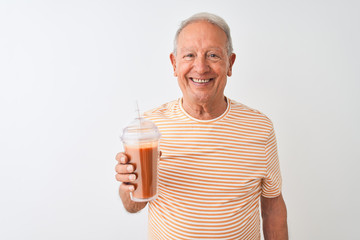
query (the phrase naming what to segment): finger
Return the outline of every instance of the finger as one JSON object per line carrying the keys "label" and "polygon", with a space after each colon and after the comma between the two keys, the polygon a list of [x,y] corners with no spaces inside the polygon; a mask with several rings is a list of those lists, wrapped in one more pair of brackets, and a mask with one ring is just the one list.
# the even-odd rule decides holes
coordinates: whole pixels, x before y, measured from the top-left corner
{"label": "finger", "polygon": [[117,164],[115,167],[115,171],[120,174],[131,173],[135,172],[133,171],[135,170],[133,165],[131,164]]}
{"label": "finger", "polygon": [[117,153],[117,154],[115,158],[118,162],[124,164],[128,162],[129,160],[129,159],[125,153],[121,152]]}
{"label": "finger", "polygon": [[131,184],[123,183],[120,185],[119,191],[126,192],[133,192],[135,190],[135,186]]}
{"label": "finger", "polygon": [[116,174],[115,176],[116,180],[122,182],[127,183],[135,181],[137,177],[136,174]]}

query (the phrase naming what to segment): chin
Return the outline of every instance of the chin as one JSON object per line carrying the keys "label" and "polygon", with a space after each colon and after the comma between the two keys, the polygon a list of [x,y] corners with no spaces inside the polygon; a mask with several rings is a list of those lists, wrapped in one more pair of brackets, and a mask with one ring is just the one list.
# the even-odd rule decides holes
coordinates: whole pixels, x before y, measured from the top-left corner
{"label": "chin", "polygon": [[197,95],[196,95],[192,98],[195,100],[197,101],[195,102],[203,103],[207,103],[211,101],[213,97],[213,95],[205,94],[199,94]]}

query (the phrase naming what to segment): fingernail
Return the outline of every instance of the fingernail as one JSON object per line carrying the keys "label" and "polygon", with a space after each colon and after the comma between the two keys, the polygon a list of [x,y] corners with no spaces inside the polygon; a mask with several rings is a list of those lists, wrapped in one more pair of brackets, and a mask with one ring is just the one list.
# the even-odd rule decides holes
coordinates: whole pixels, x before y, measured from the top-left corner
{"label": "fingernail", "polygon": [[122,163],[125,163],[125,157],[122,156],[120,159],[121,164]]}
{"label": "fingernail", "polygon": [[134,181],[136,178],[137,177],[133,174],[132,173],[129,177],[129,180]]}
{"label": "fingernail", "polygon": [[130,187],[129,185],[129,191],[133,192],[135,189],[133,188],[135,187],[131,185]]}
{"label": "fingernail", "polygon": [[133,172],[133,167],[134,166],[130,165],[128,166],[127,167],[127,171],[129,172]]}

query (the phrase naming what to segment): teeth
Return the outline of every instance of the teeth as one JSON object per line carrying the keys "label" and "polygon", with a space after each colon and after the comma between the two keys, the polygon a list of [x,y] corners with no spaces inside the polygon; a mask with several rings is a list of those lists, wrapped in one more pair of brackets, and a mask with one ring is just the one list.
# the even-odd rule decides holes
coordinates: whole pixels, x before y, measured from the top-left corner
{"label": "teeth", "polygon": [[197,83],[206,83],[210,81],[210,79],[198,79],[192,78],[193,81]]}

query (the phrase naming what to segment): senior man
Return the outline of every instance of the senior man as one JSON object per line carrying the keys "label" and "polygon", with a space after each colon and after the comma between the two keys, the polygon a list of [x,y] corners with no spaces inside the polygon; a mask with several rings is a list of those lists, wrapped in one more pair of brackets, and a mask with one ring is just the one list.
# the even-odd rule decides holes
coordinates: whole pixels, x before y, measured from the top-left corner
{"label": "senior man", "polygon": [[[224,96],[227,77],[232,75],[232,68],[236,57],[232,50],[232,44],[229,27],[223,19],[215,15],[207,13],[199,13],[183,21],[175,37],[174,51],[169,56],[183,96],[179,99],[171,102],[145,113],[145,117],[155,122],[162,133],[161,146],[162,155],[159,162],[159,191],[157,199],[149,202],[149,239],[260,239],[260,218],[259,205],[261,201],[261,212],[265,239],[288,239],[286,207],[281,192],[281,180],[275,135],[271,121],[262,113]],[[118,153],[115,159],[119,162],[116,168],[116,179],[122,183],[119,189],[121,199],[126,210],[133,213],[142,210],[147,203],[132,202],[129,193],[135,190],[131,182],[135,180],[134,166],[129,163],[125,153]]]}

